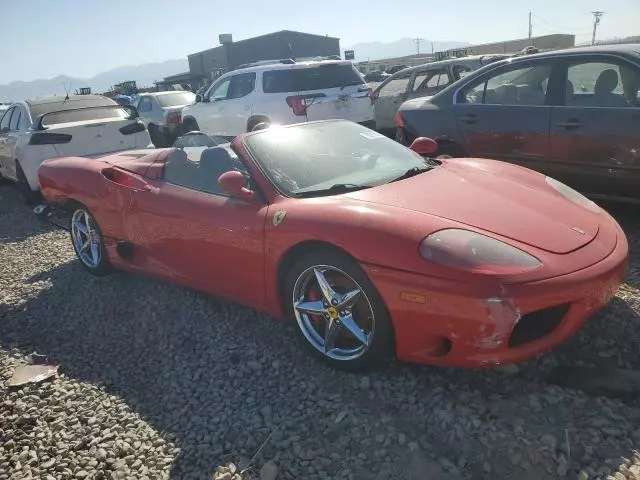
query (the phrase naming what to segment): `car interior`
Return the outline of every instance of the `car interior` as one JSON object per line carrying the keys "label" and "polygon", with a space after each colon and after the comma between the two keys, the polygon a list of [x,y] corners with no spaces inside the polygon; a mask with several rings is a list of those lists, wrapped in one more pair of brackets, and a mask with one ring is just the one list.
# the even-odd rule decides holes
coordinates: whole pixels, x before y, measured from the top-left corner
{"label": "car interior", "polygon": [[246,173],[246,170],[231,150],[225,146],[215,146],[208,148],[197,148],[195,152],[181,149],[174,150],[166,161],[162,177],[165,182],[191,189],[218,195],[227,195],[222,190],[217,179],[224,173],[234,170]]}

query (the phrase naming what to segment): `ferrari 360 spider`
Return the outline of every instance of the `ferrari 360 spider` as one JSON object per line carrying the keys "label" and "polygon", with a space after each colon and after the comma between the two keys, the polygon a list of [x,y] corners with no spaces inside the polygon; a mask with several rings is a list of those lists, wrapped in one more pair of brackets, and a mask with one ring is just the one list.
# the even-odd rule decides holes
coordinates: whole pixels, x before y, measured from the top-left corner
{"label": "ferrari 360 spider", "polygon": [[50,203],[70,210],[72,244],[82,265],[92,274],[103,275],[113,268],[142,273],[231,299],[276,317],[292,320],[304,345],[329,364],[348,369],[370,368],[394,353],[399,359],[413,362],[470,367],[490,366],[521,361],[563,342],[614,295],[625,274],[628,250],[626,237],[614,219],[590,200],[550,177],[510,164],[478,158],[427,158],[438,146],[431,140],[419,137],[409,149],[361,125],[345,121],[326,121],[271,128],[242,135],[224,145],[131,151],[93,159],[73,157],[45,161],[38,173],[44,198]]}

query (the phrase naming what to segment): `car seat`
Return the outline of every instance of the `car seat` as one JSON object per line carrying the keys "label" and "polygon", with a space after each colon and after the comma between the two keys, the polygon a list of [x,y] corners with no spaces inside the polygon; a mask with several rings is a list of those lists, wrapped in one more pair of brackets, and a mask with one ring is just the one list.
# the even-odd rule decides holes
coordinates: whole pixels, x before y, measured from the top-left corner
{"label": "car seat", "polygon": [[224,173],[236,169],[236,163],[231,156],[230,152],[226,148],[220,147],[212,147],[203,151],[200,158],[199,172],[199,180],[200,190],[212,193],[220,194],[222,191],[218,182],[219,177]]}
{"label": "car seat", "polygon": [[613,93],[617,86],[619,81],[617,72],[613,69],[608,69],[601,72],[596,81],[594,89],[594,97],[596,106],[603,107],[627,107],[629,105],[622,95]]}

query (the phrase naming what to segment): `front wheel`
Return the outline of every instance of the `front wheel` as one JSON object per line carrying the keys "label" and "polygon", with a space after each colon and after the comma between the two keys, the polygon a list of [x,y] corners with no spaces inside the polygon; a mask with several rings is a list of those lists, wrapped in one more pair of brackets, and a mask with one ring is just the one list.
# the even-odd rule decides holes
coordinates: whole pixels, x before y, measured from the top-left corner
{"label": "front wheel", "polygon": [[324,362],[338,369],[354,371],[369,370],[377,367],[390,356],[393,344],[393,331],[389,315],[378,292],[359,265],[347,255],[338,252],[327,251],[309,254],[296,262],[289,272],[286,282],[286,303],[287,313],[295,322],[299,336],[307,348]]}
{"label": "front wheel", "polygon": [[111,268],[105,247],[102,233],[93,217],[85,207],[79,206],[73,212],[71,223],[71,236],[74,249],[77,256],[84,267],[92,274],[98,276],[103,276],[110,272]]}

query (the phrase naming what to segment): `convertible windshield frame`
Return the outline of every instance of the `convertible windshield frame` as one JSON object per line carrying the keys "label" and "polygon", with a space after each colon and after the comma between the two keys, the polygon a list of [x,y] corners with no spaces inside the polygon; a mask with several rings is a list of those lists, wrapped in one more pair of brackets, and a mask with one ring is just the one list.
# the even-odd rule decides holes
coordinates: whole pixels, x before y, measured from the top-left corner
{"label": "convertible windshield frame", "polygon": [[[338,176],[328,180],[294,190],[284,188],[274,176],[274,170],[264,163],[262,156],[266,153],[260,151],[260,147],[256,147],[251,140],[261,135],[268,135],[271,129],[266,129],[245,135],[242,139],[242,146],[256,167],[279,195],[289,198],[313,198],[325,196],[334,196],[349,193],[356,190],[372,188],[396,181],[398,176],[405,172],[407,168],[398,171],[398,175],[378,178],[374,180],[365,178],[361,184],[348,181],[343,182],[340,178],[347,175]],[[423,157],[377,132],[359,125],[357,127],[363,130],[359,133],[369,140],[381,138],[383,142],[391,142],[399,148],[407,149],[407,158],[413,154],[415,166],[420,168],[425,167],[428,171],[442,164],[435,159]],[[274,128],[295,130],[299,129],[314,128],[321,124],[352,124],[353,122],[341,120],[322,120],[324,121],[309,122],[302,124],[278,126]],[[340,189],[332,189],[335,183],[348,183],[352,185],[357,185],[358,188]],[[326,188],[314,189],[310,186],[327,184]]]}

